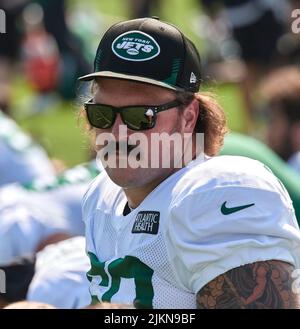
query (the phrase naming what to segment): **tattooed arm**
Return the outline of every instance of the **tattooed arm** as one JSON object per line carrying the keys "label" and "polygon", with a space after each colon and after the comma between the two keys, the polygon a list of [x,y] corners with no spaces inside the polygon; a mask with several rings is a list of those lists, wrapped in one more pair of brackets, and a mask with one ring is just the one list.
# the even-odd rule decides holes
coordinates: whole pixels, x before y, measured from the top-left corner
{"label": "tattooed arm", "polygon": [[295,267],[283,261],[271,260],[249,264],[233,269],[219,276],[210,282],[199,291],[197,295],[197,306],[201,309],[247,309],[266,308],[270,309],[293,308],[300,308],[300,300],[299,295],[292,292],[292,279],[291,274]]}

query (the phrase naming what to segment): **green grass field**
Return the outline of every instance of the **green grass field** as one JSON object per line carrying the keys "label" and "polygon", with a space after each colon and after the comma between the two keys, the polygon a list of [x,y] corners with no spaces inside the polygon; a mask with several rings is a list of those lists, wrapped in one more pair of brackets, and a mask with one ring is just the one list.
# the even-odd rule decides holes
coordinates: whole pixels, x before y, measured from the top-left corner
{"label": "green grass field", "polygon": [[[14,80],[13,107],[13,115],[23,128],[25,129],[45,147],[51,157],[58,158],[64,161],[67,166],[71,166],[87,160],[89,155],[88,141],[84,134],[83,130],[78,125],[77,118],[77,114],[78,109],[75,103],[71,103],[59,101],[49,105],[45,112],[26,118],[25,113],[32,110],[34,106],[34,94],[26,82],[22,77],[18,76]],[[159,16],[164,19],[179,26],[197,45],[201,50],[203,46],[191,27],[191,20],[199,11],[196,0],[166,0],[161,2],[161,8]],[[224,86],[213,86],[212,89],[218,96],[219,101],[224,107],[228,118],[229,126],[232,130],[241,131],[245,131],[245,120],[242,110],[243,106],[241,96],[237,87],[230,85]],[[105,0],[101,1],[93,0],[88,0],[84,5],[89,4],[91,10],[98,12],[105,18],[105,26],[115,22],[130,15],[125,0]],[[70,0],[69,3],[71,9],[80,4],[79,0]],[[155,11],[153,14],[158,15]]]}

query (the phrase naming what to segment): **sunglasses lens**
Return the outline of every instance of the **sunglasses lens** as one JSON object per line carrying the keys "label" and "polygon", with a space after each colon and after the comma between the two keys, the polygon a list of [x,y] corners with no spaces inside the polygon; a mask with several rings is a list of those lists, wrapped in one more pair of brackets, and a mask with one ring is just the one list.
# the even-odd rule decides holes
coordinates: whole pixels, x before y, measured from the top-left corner
{"label": "sunglasses lens", "polygon": [[111,107],[103,105],[97,104],[86,104],[86,110],[88,119],[90,124],[94,127],[102,129],[110,128],[112,126],[115,119],[115,115],[113,110]]}
{"label": "sunglasses lens", "polygon": [[121,114],[122,118],[124,122],[130,129],[135,130],[144,130],[149,129],[154,127],[155,123],[155,117],[154,113],[151,109],[149,110],[148,110],[143,107],[131,107],[123,110]]}
{"label": "sunglasses lens", "polygon": [[[149,129],[154,127],[155,123],[155,114],[153,110],[142,106],[137,106],[135,107],[129,107],[123,108],[120,112],[123,122],[127,125],[129,129],[136,130],[144,130]],[[96,104],[92,104],[86,103],[85,106],[86,111],[88,120],[91,126],[102,129],[106,129],[111,127],[114,123],[117,114],[115,109],[108,105]]]}

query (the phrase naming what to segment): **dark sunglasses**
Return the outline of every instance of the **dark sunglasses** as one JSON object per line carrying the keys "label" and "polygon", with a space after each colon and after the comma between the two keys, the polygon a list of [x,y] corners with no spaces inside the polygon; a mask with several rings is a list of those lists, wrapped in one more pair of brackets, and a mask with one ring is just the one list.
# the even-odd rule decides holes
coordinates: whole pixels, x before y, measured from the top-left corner
{"label": "dark sunglasses", "polygon": [[120,113],[123,123],[127,125],[129,129],[134,130],[144,130],[153,128],[155,126],[157,113],[176,107],[182,104],[179,100],[175,100],[165,104],[159,105],[134,105],[123,107],[114,107],[109,105],[93,103],[91,100],[83,104],[86,111],[88,120],[91,126],[102,129],[106,129],[112,127],[116,119],[117,114]]}

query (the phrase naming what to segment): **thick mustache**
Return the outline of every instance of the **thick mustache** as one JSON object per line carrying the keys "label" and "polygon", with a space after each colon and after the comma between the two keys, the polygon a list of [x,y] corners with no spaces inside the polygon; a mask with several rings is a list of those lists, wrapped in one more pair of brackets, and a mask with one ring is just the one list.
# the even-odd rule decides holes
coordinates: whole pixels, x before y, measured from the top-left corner
{"label": "thick mustache", "polygon": [[108,142],[106,146],[107,147],[112,150],[116,150],[116,152],[120,152],[120,153],[125,151],[126,149],[128,154],[130,152],[134,149],[139,145],[129,145],[127,141],[121,142]]}

